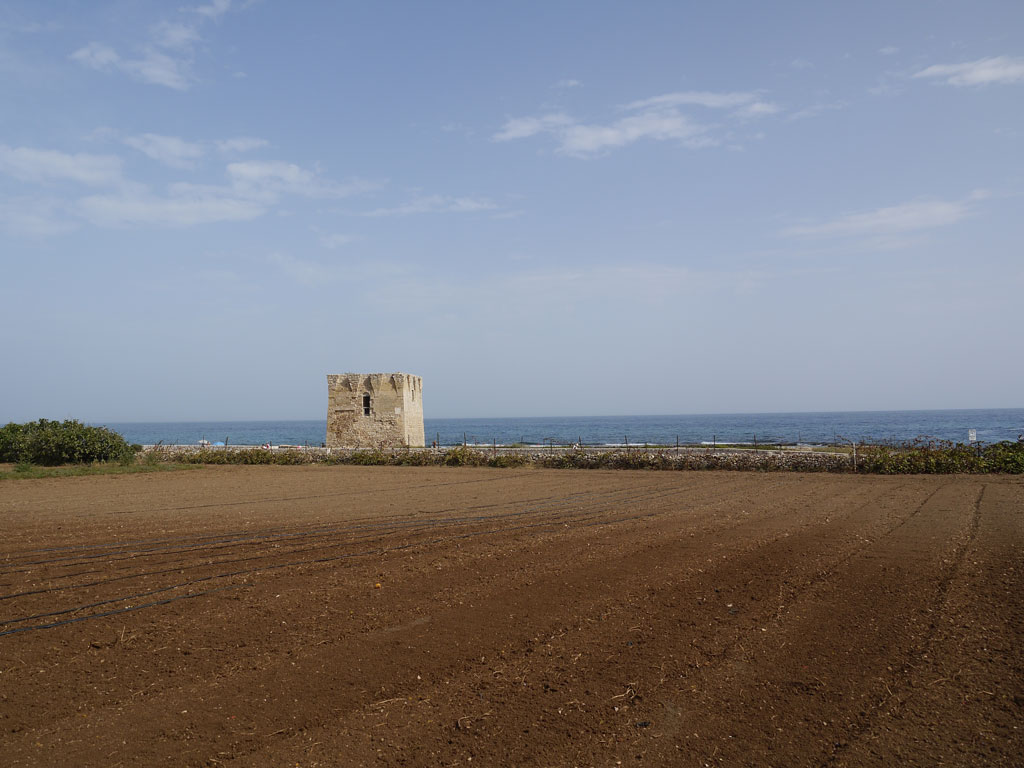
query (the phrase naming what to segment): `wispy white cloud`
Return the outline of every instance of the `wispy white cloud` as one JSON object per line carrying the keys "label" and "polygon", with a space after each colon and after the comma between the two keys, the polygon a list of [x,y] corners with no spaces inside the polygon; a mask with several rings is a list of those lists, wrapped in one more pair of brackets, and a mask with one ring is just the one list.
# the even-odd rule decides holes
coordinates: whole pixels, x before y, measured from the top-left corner
{"label": "wispy white cloud", "polygon": [[[124,177],[119,156],[63,152],[56,150],[0,145],[0,174],[42,185],[66,181],[106,190],[78,197],[82,192],[71,192],[67,200],[42,203],[33,211],[30,201],[0,201],[3,206],[2,223],[5,230],[39,235],[62,231],[67,227],[57,225],[57,213],[73,226],[82,219],[98,226],[127,226],[138,225],[186,226],[223,221],[242,221],[262,216],[287,197],[339,198],[378,188],[379,184],[356,179],[341,183],[323,177],[319,172],[286,162],[234,162],[224,167],[225,181],[220,184],[198,184],[182,180],[168,185],[163,193]],[[211,145],[158,134],[143,134],[122,139],[126,144],[173,168],[191,168]],[[451,210],[471,207],[472,201],[454,199],[447,204]],[[337,247],[342,242],[339,235],[331,244]],[[19,215],[23,223],[15,227]]]}
{"label": "wispy white cloud", "polygon": [[694,147],[713,143],[713,139],[703,135],[706,128],[673,109],[659,109],[625,117],[605,125],[579,123],[561,113],[532,117],[510,119],[493,138],[496,142],[526,138],[542,133],[555,134],[559,144],[558,151],[565,154],[580,156],[588,155],[604,150],[623,146],[645,138],[657,140],[676,139]]}
{"label": "wispy white cloud", "polygon": [[134,78],[142,82],[165,86],[178,90],[186,90],[195,79],[192,73],[191,62],[179,58],[175,58],[163,52],[150,48],[145,48],[143,57],[136,59],[125,59],[121,61],[120,68]]}
{"label": "wispy white cloud", "polygon": [[749,104],[759,100],[755,94],[744,92],[722,92],[687,91],[683,92],[674,92],[631,102],[622,107],[627,110],[639,110],[643,109],[676,107],[692,105],[715,109],[733,108]]}
{"label": "wispy white cloud", "polygon": [[122,55],[109,45],[95,41],[73,52],[69,58],[87,67],[103,72],[120,72],[144,83],[159,85],[178,90],[187,90],[196,79],[192,71],[194,47],[201,39],[200,28],[203,23],[217,20],[231,9],[231,0],[214,0],[209,4],[179,10],[195,15],[184,22],[163,20],[152,27],[148,41],[140,46],[137,55]]}
{"label": "wispy white cloud", "polygon": [[191,85],[192,79],[190,62],[179,57],[173,57],[152,47],[144,47],[142,56],[138,58],[122,58],[112,47],[96,42],[92,42],[71,54],[72,59],[93,69],[103,72],[120,71],[141,82],[165,86],[177,90],[185,90]]}
{"label": "wispy white cloud", "polygon": [[582,86],[582,82],[575,79],[561,79],[552,85],[552,88],[559,89],[568,89]]}
{"label": "wispy white cloud", "polygon": [[71,154],[58,151],[0,145],[0,172],[31,182],[70,181],[91,186],[105,186],[116,185],[122,182],[122,163],[119,157],[108,155],[98,155],[82,153]]}
{"label": "wispy white cloud", "polygon": [[14,235],[30,237],[47,237],[65,233],[76,229],[77,222],[67,214],[62,203],[58,200],[21,197],[23,198],[0,200],[0,229]]}
{"label": "wispy white cloud", "polygon": [[141,225],[179,227],[213,223],[251,220],[264,215],[287,196],[324,197],[341,197],[371,188],[369,184],[357,181],[341,184],[322,178],[314,172],[286,162],[245,162],[228,164],[226,171],[228,182],[225,186],[179,182],[168,185],[166,194],[156,194],[140,188],[111,194],[87,196],[78,201],[76,207],[78,215],[96,225],[117,227]]}
{"label": "wispy white cloud", "polygon": [[342,184],[323,178],[315,172],[287,162],[241,162],[227,164],[227,184],[218,185],[178,182],[168,185],[166,194],[160,195],[143,190],[131,193],[89,197],[79,201],[79,210],[86,219],[100,226],[156,225],[169,226],[186,226],[216,222],[249,220],[263,215],[288,196],[323,198],[339,198],[374,188],[373,184],[357,180]]}
{"label": "wispy white cloud", "polygon": [[245,161],[232,163],[227,166],[227,172],[234,188],[259,193],[270,191],[279,192],[290,191],[314,197],[321,187],[321,183],[314,172],[294,164],[277,161]]}
{"label": "wispy white cloud", "polygon": [[907,80],[906,73],[893,71],[887,71],[880,74],[877,79],[876,84],[867,88],[868,93],[878,96],[894,96],[902,93],[907,88]]}
{"label": "wispy white cloud", "polygon": [[377,188],[377,183],[360,180],[354,180],[344,183],[338,183],[322,178],[317,172],[289,163],[277,161],[246,161],[229,163],[226,169],[232,188],[236,193],[257,198],[277,197],[286,194],[318,198],[340,198]]}
{"label": "wispy white cloud", "polygon": [[278,268],[290,279],[302,285],[314,286],[321,285],[338,279],[342,273],[338,265],[332,264],[326,264],[309,259],[301,259],[286,253],[276,252],[267,256],[267,261]]}
{"label": "wispy white cloud", "polygon": [[204,150],[201,144],[187,141],[177,137],[150,133],[125,138],[124,143],[157,161],[174,168],[192,168],[197,160],[204,155]]}
{"label": "wispy white cloud", "polygon": [[560,151],[573,155],[587,155],[607,149],[624,146],[642,139],[663,140],[677,140],[691,147],[708,146],[715,141],[705,135],[707,129],[674,110],[646,112],[624,118],[607,125],[572,125],[562,129]]}
{"label": "wispy white cloud", "polygon": [[495,141],[507,141],[516,139],[527,138],[536,134],[561,128],[573,124],[573,119],[564,113],[552,113],[546,115],[535,117],[514,118],[507,121],[501,130],[493,136]]}
{"label": "wispy white cloud", "polygon": [[736,110],[735,114],[741,117],[748,118],[754,118],[776,114],[781,111],[781,107],[773,103],[760,101],[756,101],[743,106]]}
{"label": "wispy white cloud", "polygon": [[162,21],[153,28],[153,36],[155,44],[164,48],[178,50],[188,50],[201,39],[198,30],[195,26],[178,22]]}
{"label": "wispy white cloud", "polygon": [[889,45],[891,46],[886,46],[879,49],[878,54],[885,56],[890,56],[894,55],[899,52],[900,49],[898,47]]}
{"label": "wispy white cloud", "polygon": [[252,137],[236,137],[229,139],[215,141],[216,145],[219,151],[225,153],[239,153],[246,152],[265,147],[269,145],[268,141],[264,139]]}
{"label": "wispy white cloud", "polygon": [[959,86],[976,86],[983,85],[1024,83],[1024,57],[999,56],[980,59],[973,61],[956,64],[942,64],[930,66],[914,74],[913,78],[934,78],[943,80],[947,84]]}
{"label": "wispy white cloud", "polygon": [[713,129],[717,126],[702,124],[681,110],[685,107],[700,107],[711,110],[727,110],[733,120],[750,120],[778,113],[782,108],[750,92],[724,92],[686,91],[670,93],[631,102],[621,106],[618,110],[632,113],[606,123],[584,123],[563,112],[509,119],[491,138],[495,141],[508,141],[527,138],[541,134],[550,134],[557,139],[559,153],[577,156],[587,156],[634,143],[641,140],[675,141],[689,148],[714,146],[723,142]]}
{"label": "wispy white cloud", "polygon": [[844,101],[838,101],[834,102],[813,104],[790,113],[785,117],[789,121],[794,121],[816,117],[826,112],[842,110],[848,106],[848,103]]}
{"label": "wispy white cloud", "polygon": [[986,197],[988,193],[978,190],[964,200],[954,201],[930,200],[909,202],[867,211],[849,213],[827,221],[792,226],[783,230],[783,235],[810,238],[859,238],[886,237],[926,231],[954,224],[971,214],[975,204]]}
{"label": "wispy white cloud", "polygon": [[772,115],[781,111],[781,107],[773,103],[762,100],[756,93],[746,92],[721,92],[688,91],[671,93],[632,102],[622,107],[627,110],[644,110],[676,108],[686,106],[698,106],[710,109],[732,109],[735,116],[750,118]]}
{"label": "wispy white cloud", "polygon": [[399,216],[430,213],[469,213],[494,210],[498,208],[496,204],[484,198],[456,197],[437,195],[417,197],[412,201],[403,205],[389,208],[379,208],[360,213],[359,216],[370,217]]}
{"label": "wispy white cloud", "polygon": [[141,225],[181,227],[219,222],[251,220],[264,214],[267,208],[263,203],[230,195],[219,191],[175,186],[170,194],[163,196],[148,194],[120,194],[87,196],[78,201],[76,208],[81,216],[95,225],[115,227]]}
{"label": "wispy white cloud", "polygon": [[71,58],[82,64],[98,70],[106,70],[117,66],[121,60],[120,56],[110,47],[97,42],[92,42],[71,54]]}
{"label": "wispy white cloud", "polygon": [[330,249],[337,249],[345,246],[351,243],[356,239],[353,236],[339,233],[321,235],[320,242],[323,247]]}
{"label": "wispy white cloud", "polygon": [[193,8],[192,10],[201,16],[212,19],[218,18],[226,13],[231,8],[232,0],[213,0],[209,4]]}
{"label": "wispy white cloud", "polygon": [[[259,138],[243,136],[209,141],[188,141],[178,137],[154,133],[145,133],[123,138],[122,142],[155,160],[171,167],[184,169],[193,168],[198,160],[206,155],[207,151],[214,147],[220,153],[234,155],[252,151],[269,145],[268,141]],[[115,132],[99,132],[97,138],[116,136]]]}
{"label": "wispy white cloud", "polygon": [[764,100],[755,92],[722,92],[686,91],[660,95],[626,104],[622,109],[631,110],[644,110],[698,106],[710,109],[734,109],[733,114],[742,117],[753,117],[770,115],[782,111],[780,106]]}

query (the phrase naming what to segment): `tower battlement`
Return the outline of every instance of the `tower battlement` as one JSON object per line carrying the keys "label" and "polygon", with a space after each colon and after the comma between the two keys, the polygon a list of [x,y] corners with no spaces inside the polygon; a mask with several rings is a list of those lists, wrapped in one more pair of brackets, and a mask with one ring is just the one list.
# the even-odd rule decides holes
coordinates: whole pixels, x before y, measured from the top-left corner
{"label": "tower battlement", "polygon": [[328,374],[328,403],[326,444],[329,448],[420,447],[425,445],[424,433],[421,377],[402,373],[345,374]]}

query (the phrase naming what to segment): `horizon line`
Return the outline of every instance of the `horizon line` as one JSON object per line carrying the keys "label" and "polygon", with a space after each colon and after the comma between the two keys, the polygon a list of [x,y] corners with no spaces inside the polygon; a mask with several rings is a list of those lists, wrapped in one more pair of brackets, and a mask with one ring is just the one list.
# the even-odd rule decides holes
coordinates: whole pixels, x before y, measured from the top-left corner
{"label": "horizon line", "polygon": [[[560,415],[497,416],[424,416],[425,420],[448,420],[481,421],[497,419],[603,419],[630,418],[662,418],[724,416],[803,415],[864,413],[928,413],[958,411],[1005,411],[1024,410],[1024,406],[1012,407],[934,408],[903,409],[899,408],[880,409],[826,410],[792,411],[749,411],[689,413],[614,414]],[[85,423],[99,424],[104,423],[135,424],[156,423],[217,423],[250,422],[264,423],[275,422],[304,421],[312,422],[325,421],[325,417],[293,418],[175,419],[139,420],[135,419],[99,419],[81,420]]]}

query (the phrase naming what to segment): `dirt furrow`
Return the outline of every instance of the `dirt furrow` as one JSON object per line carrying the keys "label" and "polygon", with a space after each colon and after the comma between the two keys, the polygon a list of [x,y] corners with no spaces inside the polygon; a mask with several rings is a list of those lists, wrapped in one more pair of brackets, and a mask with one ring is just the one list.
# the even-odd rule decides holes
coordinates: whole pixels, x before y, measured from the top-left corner
{"label": "dirt furrow", "polygon": [[[119,596],[122,585],[184,595],[237,559],[257,568],[219,581],[234,589],[139,611],[0,638],[0,751],[8,765],[451,765],[482,764],[553,765],[737,765],[1012,764],[1020,748],[1023,483],[1006,478],[906,478],[710,473],[451,470],[414,468],[222,468],[166,475],[26,482],[0,504],[7,539],[0,549],[11,565],[50,550],[57,559],[95,552],[95,584],[3,601],[24,609],[56,609]],[[12,584],[61,584],[58,562],[52,569]],[[299,533],[295,542],[254,539]],[[139,563],[113,559],[138,549]],[[184,551],[140,551],[165,544]]]}

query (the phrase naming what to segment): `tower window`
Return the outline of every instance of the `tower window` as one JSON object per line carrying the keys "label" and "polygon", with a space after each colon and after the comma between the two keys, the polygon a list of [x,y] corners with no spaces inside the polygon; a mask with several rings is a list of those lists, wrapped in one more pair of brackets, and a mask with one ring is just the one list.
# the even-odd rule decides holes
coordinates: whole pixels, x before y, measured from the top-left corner
{"label": "tower window", "polygon": [[369,416],[371,413],[371,398],[369,394],[364,394],[362,398],[363,412],[364,416]]}

